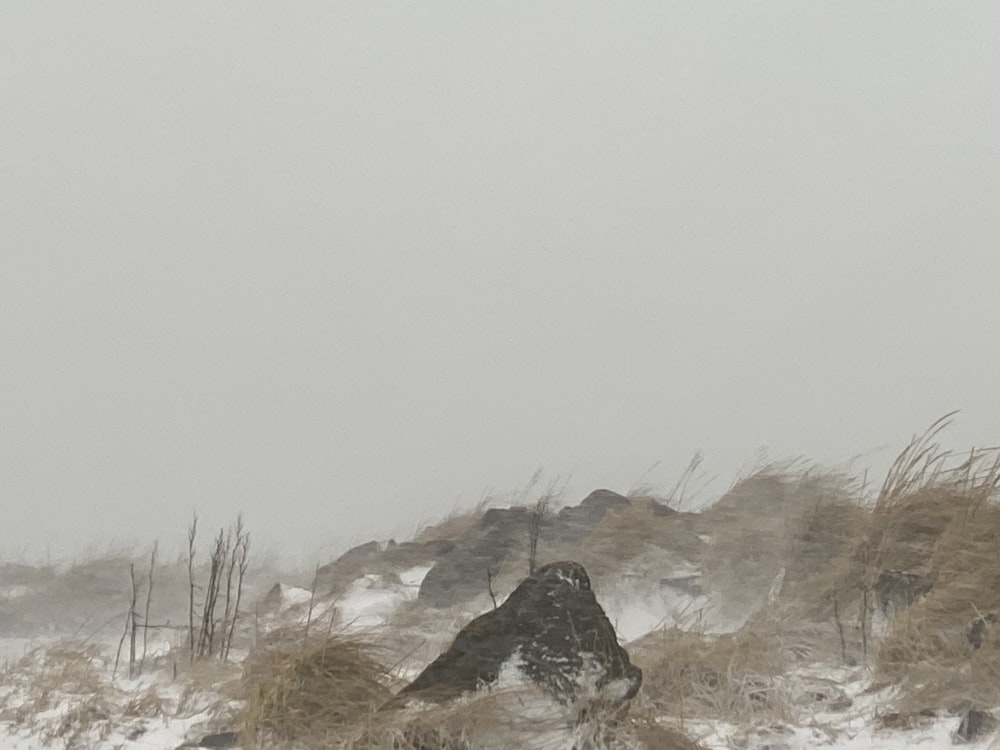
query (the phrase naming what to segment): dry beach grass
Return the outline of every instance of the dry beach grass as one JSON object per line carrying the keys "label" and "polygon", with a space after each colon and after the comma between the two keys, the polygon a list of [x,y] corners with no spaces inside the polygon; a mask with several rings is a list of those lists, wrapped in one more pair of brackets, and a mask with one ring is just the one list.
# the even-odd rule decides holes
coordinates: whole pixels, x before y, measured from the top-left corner
{"label": "dry beach grass", "polygon": [[[716,628],[662,627],[626,645],[645,680],[628,716],[595,717],[584,727],[531,688],[507,687],[442,705],[405,705],[392,699],[408,675],[435,657],[475,611],[492,607],[488,592],[461,606],[433,609],[418,600],[402,602],[383,628],[346,634],[332,631],[327,623],[271,629],[302,615],[303,606],[243,620],[236,664],[187,660],[177,631],[161,632],[176,648],[146,662],[147,684],[115,678],[106,642],[86,638],[100,626],[93,612],[113,612],[110,630],[119,631],[128,558],[117,553],[58,569],[9,566],[10,585],[29,587],[18,612],[8,603],[11,624],[29,626],[56,610],[63,592],[81,638],[58,641],[7,662],[1,676],[0,722],[66,748],[102,747],[123,732],[141,733],[170,717],[200,717],[190,732],[239,729],[246,747],[489,750],[494,747],[556,747],[575,731],[582,746],[690,750],[699,747],[687,734],[692,721],[740,726],[794,726],[817,707],[802,704],[815,691],[801,682],[805,669],[842,675],[850,667],[871,676],[871,706],[887,727],[923,717],[1000,709],[1000,451],[986,450],[956,453],[940,447],[946,417],[918,436],[899,456],[873,499],[867,501],[861,481],[844,471],[826,471],[802,461],[765,464],[734,483],[715,504],[698,513],[680,512],[648,492],[612,509],[580,539],[541,536],[537,562],[573,558],[588,568],[599,602],[636,577],[656,588],[675,570],[694,571],[689,598],[711,601]],[[411,564],[434,547],[471,533],[484,516],[482,506],[420,531],[425,547],[405,548],[398,558]],[[165,619],[184,609],[186,574],[181,565],[165,564],[152,617]],[[522,544],[514,546],[491,580],[500,602],[528,572],[528,527]],[[343,568],[337,575],[375,572],[396,586],[400,570]],[[334,616],[336,595],[315,591],[317,609]]]}

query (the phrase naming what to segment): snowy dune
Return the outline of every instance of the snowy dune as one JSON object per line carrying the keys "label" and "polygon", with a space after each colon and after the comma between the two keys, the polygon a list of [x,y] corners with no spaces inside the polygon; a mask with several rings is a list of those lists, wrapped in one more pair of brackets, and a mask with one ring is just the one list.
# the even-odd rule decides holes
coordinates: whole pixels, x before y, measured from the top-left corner
{"label": "snowy dune", "polygon": [[[646,498],[612,498],[616,506],[581,532],[572,526],[569,541],[554,532],[540,541],[539,552],[564,560],[575,550],[590,572],[593,592],[645,680],[630,713],[653,726],[678,730],[706,749],[776,750],[944,747],[954,742],[971,707],[983,721],[981,743],[993,736],[993,682],[990,670],[1000,642],[993,634],[992,579],[982,579],[980,561],[994,554],[1000,518],[993,505],[962,505],[994,496],[995,473],[978,474],[963,457],[959,473],[939,472],[889,484],[895,494],[867,504],[851,478],[796,468],[770,466],[742,480],[712,506],[697,514],[679,513]],[[135,677],[128,677],[128,641],[122,637],[123,591],[108,586],[123,560],[89,561],[80,570],[52,576],[45,591],[0,579],[0,623],[9,627],[0,640],[0,747],[37,750],[174,748],[208,734],[238,728],[249,697],[245,686],[260,678],[252,655],[269,644],[342,635],[370,645],[389,672],[385,691],[398,689],[447,648],[459,629],[506,598],[525,574],[524,552],[510,546],[478,591],[429,606],[422,593],[442,555],[467,554],[468,548],[438,539],[434,527],[412,543],[362,546],[303,585],[302,575],[276,581],[262,570],[250,579],[229,660],[190,660],[186,627],[187,571],[183,564],[165,567],[151,621],[163,626],[149,632]],[[880,551],[884,578],[896,585],[922,582],[920,562],[964,585],[951,588],[925,586],[888,607],[892,590],[877,589],[869,601],[870,617],[863,621],[857,562],[872,539],[888,539]],[[439,528],[466,541],[483,524],[527,517],[520,511],[449,520]],[[971,592],[984,608],[979,641],[964,640],[969,620],[959,598]],[[925,641],[906,633],[913,623],[940,628],[944,611],[951,629]],[[573,746],[572,732],[552,730],[538,747],[567,750]],[[925,457],[945,465],[952,456],[932,449]],[[582,505],[562,515],[577,520],[594,507]],[[618,750],[655,746],[632,739]],[[972,536],[967,521],[970,511],[980,514]],[[62,592],[62,609],[44,593]],[[60,627],[52,612],[62,612],[68,627]],[[484,539],[496,539],[496,527],[488,526]],[[923,512],[920,526],[906,525]]]}

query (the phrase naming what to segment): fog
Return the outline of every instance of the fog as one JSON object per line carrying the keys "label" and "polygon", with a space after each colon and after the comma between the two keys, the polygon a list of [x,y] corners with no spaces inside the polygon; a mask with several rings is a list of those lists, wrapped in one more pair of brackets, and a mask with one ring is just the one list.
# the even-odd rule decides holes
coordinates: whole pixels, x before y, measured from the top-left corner
{"label": "fog", "polygon": [[958,449],[1000,442],[997,280],[1000,276],[1000,8],[992,4],[870,3],[519,3],[24,3],[0,7],[0,478],[0,557],[74,554],[109,540],[178,540],[195,509],[207,525],[226,523],[241,509],[260,543],[294,555],[327,554],[368,538],[402,534],[488,493],[522,488],[538,467],[575,502],[592,487],[670,486],[697,449],[722,489],[762,452],[882,469],[910,436],[952,408],[963,410],[945,438]]}

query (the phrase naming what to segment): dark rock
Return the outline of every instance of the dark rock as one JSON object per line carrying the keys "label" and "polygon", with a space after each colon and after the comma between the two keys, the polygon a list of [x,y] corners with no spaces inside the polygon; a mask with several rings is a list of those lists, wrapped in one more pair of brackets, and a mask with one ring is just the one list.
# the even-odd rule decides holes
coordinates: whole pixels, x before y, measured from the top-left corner
{"label": "dark rock", "polygon": [[366,543],[350,548],[333,561],[320,567],[316,571],[316,585],[318,590],[323,591],[334,588],[356,577],[376,563],[381,554],[380,544],[373,540]]}
{"label": "dark rock", "polygon": [[350,548],[332,562],[320,567],[317,572],[320,577],[335,573],[339,568],[353,567],[373,561],[381,554],[381,548],[377,541],[373,540],[366,543]]}
{"label": "dark rock", "polygon": [[436,540],[428,542],[409,542],[397,543],[391,540],[383,550],[377,542],[373,541],[352,548],[333,561],[319,568],[316,577],[317,591],[326,594],[343,592],[351,583],[367,573],[391,576],[402,570],[416,566],[431,565],[438,559],[454,549],[455,543],[449,540]]}
{"label": "dark rock", "polygon": [[576,541],[586,536],[594,526],[602,520],[609,511],[630,506],[631,502],[627,497],[606,489],[593,490],[578,506],[566,507],[560,510],[557,517],[558,533],[559,538],[565,541]]}
{"label": "dark rock", "polygon": [[[386,573],[405,567],[430,564],[432,568],[423,579],[418,596],[423,603],[436,609],[466,602],[487,592],[489,573],[498,571],[514,550],[527,550],[535,507],[515,506],[507,508],[489,508],[464,539],[458,540],[443,539],[426,542],[388,543],[383,550],[375,541],[356,546],[318,570],[317,587],[326,593],[340,591],[364,573]],[[546,542],[580,543],[610,511],[630,506],[629,498],[606,489],[599,489],[590,493],[579,505],[561,509],[557,514],[544,513],[538,521],[538,536],[543,550]],[[656,514],[676,514],[672,509],[658,505]]]}
{"label": "dark rock", "polygon": [[282,587],[281,583],[275,583],[268,591],[258,602],[257,606],[263,611],[268,612],[275,612],[279,610],[283,602]]}
{"label": "dark rock", "polygon": [[512,545],[499,540],[488,539],[474,543],[460,544],[436,563],[422,580],[417,599],[432,607],[442,608],[470,600],[487,591],[490,573],[495,571],[509,554]]}
{"label": "dark rock", "polygon": [[486,532],[509,538],[516,536],[525,532],[530,514],[529,508],[522,506],[515,506],[507,508],[490,508],[485,511],[479,523],[480,528]]}
{"label": "dark rock", "polygon": [[983,731],[993,727],[993,720],[989,713],[985,711],[976,709],[968,709],[964,715],[956,732],[957,737],[967,742],[975,739],[984,733]]}
{"label": "dark rock", "polygon": [[523,581],[500,607],[475,619],[460,631],[451,647],[434,661],[411,683],[400,692],[398,699],[411,697],[437,702],[446,701],[496,682],[503,668],[516,666],[524,677],[543,689],[561,704],[572,705],[585,696],[598,696],[603,703],[624,707],[641,686],[642,671],[630,662],[628,654],[618,643],[615,631],[593,593],[586,571],[576,562],[558,562],[543,566]]}
{"label": "dark rock", "polygon": [[627,507],[632,503],[627,497],[607,489],[598,489],[593,491],[580,503],[580,507],[586,509],[595,515],[595,520],[598,520],[606,514],[608,510]]}
{"label": "dark rock", "polygon": [[691,575],[679,575],[660,579],[660,585],[675,589],[682,593],[692,596],[700,596],[704,594],[704,590],[701,581],[700,573]]}
{"label": "dark rock", "polygon": [[998,617],[996,613],[991,612],[974,619],[970,625],[967,634],[967,641],[973,650],[978,650],[982,645],[986,638],[990,626],[998,621]]}
{"label": "dark rock", "polygon": [[360,558],[365,559],[377,556],[382,550],[377,540],[372,540],[368,542],[349,549],[342,555],[342,559]]}
{"label": "dark rock", "polygon": [[[419,594],[420,600],[432,607],[441,608],[468,601],[487,591],[488,572],[497,570],[515,549],[527,549],[530,525],[535,511],[533,507],[516,506],[508,508],[490,508],[484,514],[470,537],[457,543],[452,550],[440,556],[432,569],[423,580]],[[544,542],[574,543],[582,541],[609,511],[630,506],[631,502],[627,497],[605,489],[599,489],[590,493],[579,505],[563,508],[555,515],[545,514],[539,520],[539,538]]]}
{"label": "dark rock", "polygon": [[402,553],[418,547],[431,550],[432,555],[435,559],[452,551],[458,545],[454,540],[445,539],[436,540],[422,544],[414,542],[405,542],[399,545],[399,552]]}
{"label": "dark rock", "polygon": [[473,537],[457,544],[448,552],[440,557],[437,562],[423,579],[418,596],[426,604],[439,608],[470,600],[487,591],[489,571],[496,571],[516,546],[527,542],[530,510],[524,507],[507,508],[492,508],[485,512]]}
{"label": "dark rock", "polygon": [[673,517],[682,515],[680,512],[666,505],[655,500],[654,499],[651,505],[654,515],[664,517]]}
{"label": "dark rock", "polygon": [[237,733],[232,731],[227,731],[204,736],[194,747],[222,749],[220,748],[232,748],[239,745],[239,739]]}
{"label": "dark rock", "polygon": [[880,610],[886,617],[890,617],[913,604],[919,598],[930,591],[933,584],[928,576],[906,571],[887,570],[881,572],[875,584],[876,601]]}

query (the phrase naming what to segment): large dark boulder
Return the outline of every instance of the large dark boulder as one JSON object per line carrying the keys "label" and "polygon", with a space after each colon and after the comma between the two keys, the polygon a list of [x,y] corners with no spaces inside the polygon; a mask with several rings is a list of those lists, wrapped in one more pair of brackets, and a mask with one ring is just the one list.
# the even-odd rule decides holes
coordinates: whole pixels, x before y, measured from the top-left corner
{"label": "large dark boulder", "polygon": [[580,507],[588,512],[595,523],[603,518],[608,511],[628,507],[631,503],[628,497],[606,489],[598,489],[593,491],[580,503]]}
{"label": "large dark boulder", "polygon": [[556,519],[556,534],[562,541],[578,541],[584,538],[610,511],[628,507],[632,503],[627,497],[606,489],[597,489],[590,493],[579,505],[566,507],[560,510]]}
{"label": "large dark boulder", "polygon": [[[487,591],[489,571],[496,571],[516,549],[527,550],[531,523],[535,511],[533,507],[515,506],[507,508],[492,508],[486,511],[471,534],[440,557],[424,579],[419,594],[420,600],[429,606],[440,608],[466,602]],[[579,505],[563,508],[556,514],[544,514],[539,521],[539,537],[543,542],[578,543],[612,510],[628,507],[632,503],[627,497],[605,489],[599,489],[590,493]]]}
{"label": "large dark boulder", "polygon": [[467,601],[488,591],[488,572],[497,570],[516,546],[527,544],[530,515],[530,509],[520,506],[508,508],[493,508],[486,511],[472,534],[441,556],[422,581],[419,593],[419,599],[430,606],[440,608]]}
{"label": "large dark boulder", "polygon": [[557,562],[543,566],[521,583],[501,606],[476,618],[460,631],[450,648],[429,665],[414,681],[400,691],[396,702],[415,698],[425,701],[442,702],[496,683],[502,672],[515,669],[530,683],[541,688],[560,704],[575,705],[584,712],[595,701],[619,709],[625,707],[641,686],[642,671],[630,662],[628,652],[619,645],[615,631],[591,589],[589,577],[582,566],[574,562]]}

